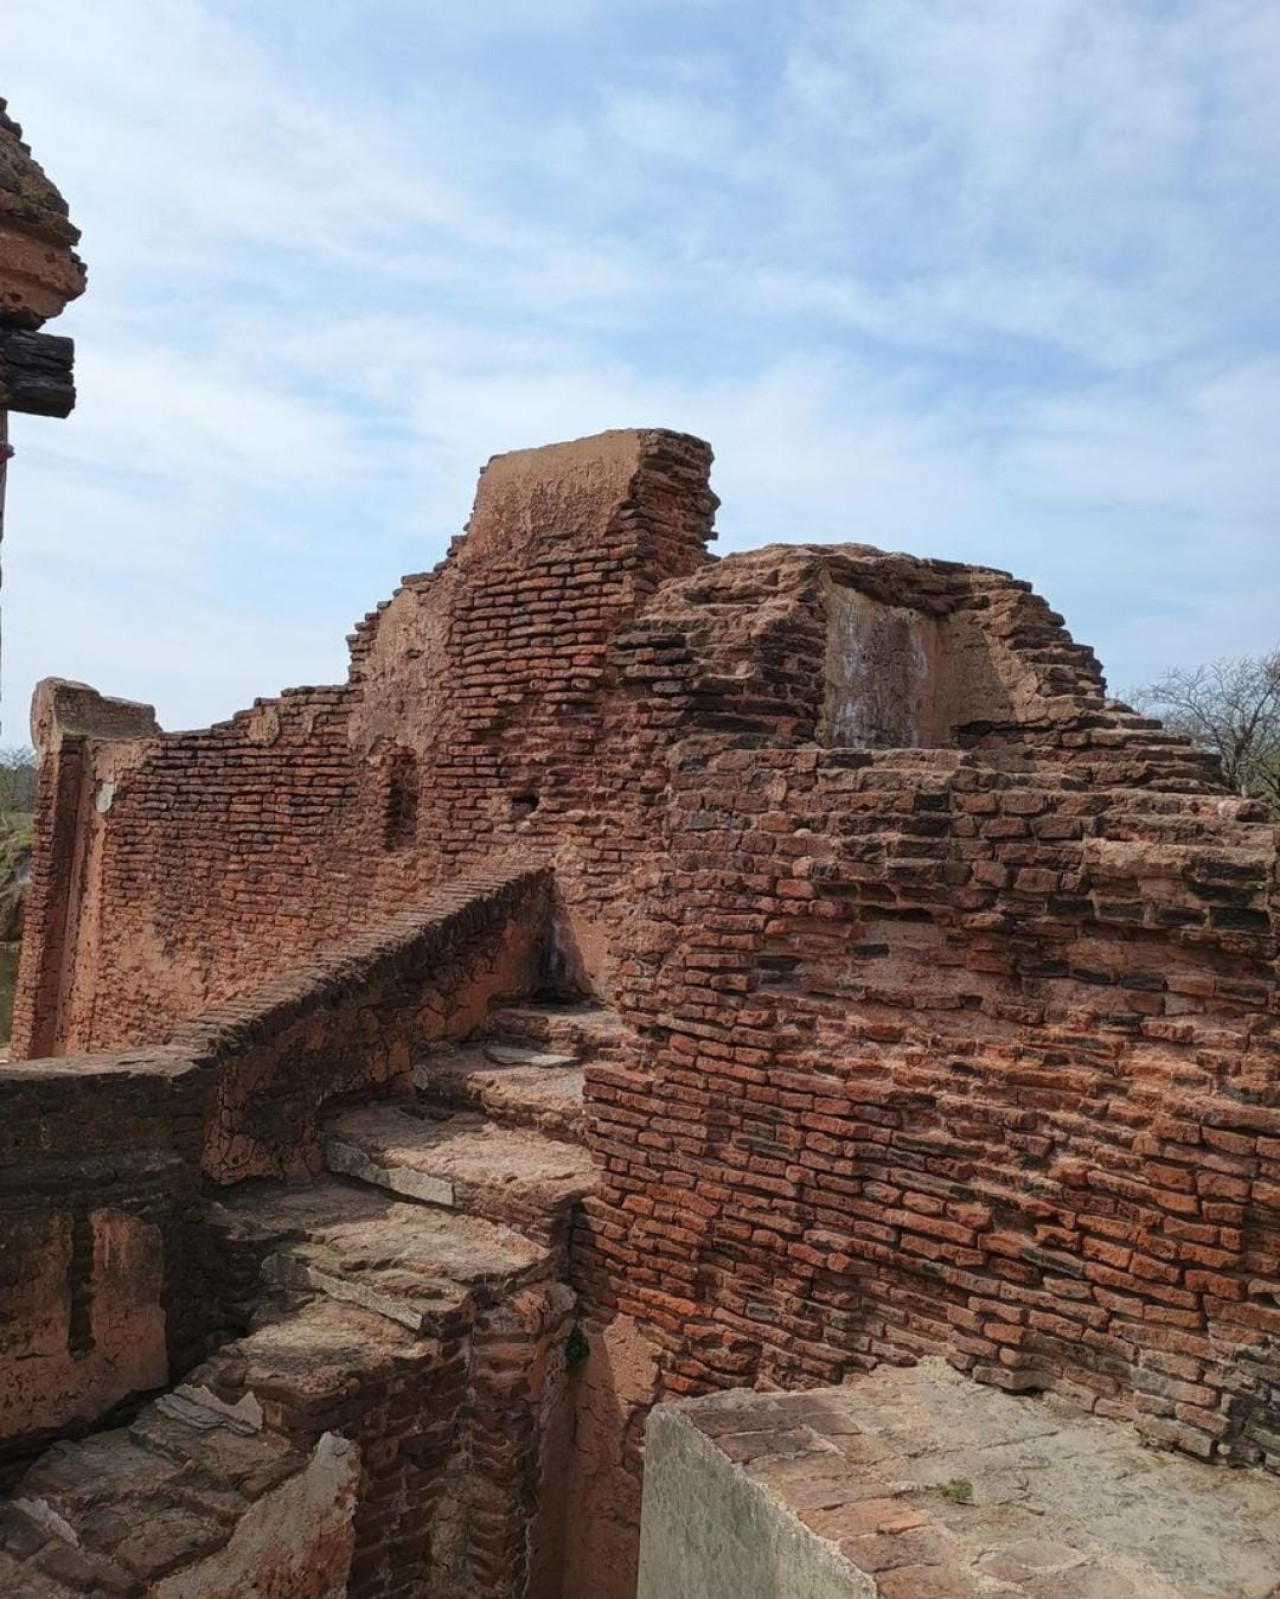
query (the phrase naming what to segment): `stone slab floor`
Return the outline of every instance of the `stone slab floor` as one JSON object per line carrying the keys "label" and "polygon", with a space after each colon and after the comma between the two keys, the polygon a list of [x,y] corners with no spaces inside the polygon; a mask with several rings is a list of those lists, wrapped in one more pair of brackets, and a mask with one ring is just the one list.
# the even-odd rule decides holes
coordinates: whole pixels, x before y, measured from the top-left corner
{"label": "stone slab floor", "polygon": [[885,1368],[844,1388],[775,1397],[737,1393],[671,1406],[760,1490],[785,1519],[798,1523],[850,1565],[849,1594],[880,1594],[885,1599],[960,1599],[977,1594],[1029,1599],[1267,1599],[1280,1593],[1280,1479],[1257,1471],[1212,1467],[1144,1446],[1124,1424],[1084,1416],[1051,1397],[1019,1397],[973,1383],[936,1359],[909,1369]]}

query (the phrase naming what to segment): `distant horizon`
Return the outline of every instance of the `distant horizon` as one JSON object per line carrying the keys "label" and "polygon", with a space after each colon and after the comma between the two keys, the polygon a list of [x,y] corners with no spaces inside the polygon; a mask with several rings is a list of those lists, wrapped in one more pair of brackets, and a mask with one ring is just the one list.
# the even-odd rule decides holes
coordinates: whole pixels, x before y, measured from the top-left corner
{"label": "distant horizon", "polygon": [[1,94],[83,230],[89,290],[50,330],[76,337],[80,403],[67,422],[15,417],[5,537],[0,746],[24,745],[33,682],[54,674],[154,706],[166,730],[205,726],[293,685],[344,680],[347,631],[406,574],[435,565],[466,521],[477,473],[492,454],[629,425],[670,426],[706,437],[717,451],[719,555],[771,542],[855,542],[998,567],[1029,581],[1098,654],[1117,698],[1175,665],[1262,653],[1280,644],[1280,462],[1273,425],[1280,400],[1280,113],[1269,77],[1280,52],[1280,11],[1249,0],[1038,0],[1026,5],[925,0],[565,0],[464,9],[441,0],[326,0],[265,10],[238,0],[13,0]]}

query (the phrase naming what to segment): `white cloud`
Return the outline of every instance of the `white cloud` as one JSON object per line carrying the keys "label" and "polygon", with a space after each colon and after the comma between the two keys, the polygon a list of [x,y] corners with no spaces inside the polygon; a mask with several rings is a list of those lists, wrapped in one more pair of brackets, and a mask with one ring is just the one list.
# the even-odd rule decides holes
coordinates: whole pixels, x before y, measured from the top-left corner
{"label": "white cloud", "polygon": [[19,421],[6,561],[5,721],[13,735],[35,675],[58,669],[159,704],[166,723],[207,721],[287,682],[342,674],[341,633],[405,571],[431,565],[464,519],[477,469],[493,451],[633,423],[684,426],[716,445],[723,550],[776,539],[855,539],[1008,566],[1036,580],[1128,683],[1174,661],[1275,642],[1277,466],[1269,435],[1280,392],[1274,253],[1280,241],[1280,121],[1269,70],[1280,49],[1280,12],[1251,0],[1157,6],[1144,0],[628,0],[553,0],[552,4],[317,0],[305,13],[222,0],[14,0],[6,14],[6,93],[85,231],[91,292],[65,319],[80,342],[81,406],[67,424]]}
{"label": "white cloud", "polygon": [[[1220,6],[1148,6],[1135,0],[1031,0],[1013,7],[997,0],[837,0],[811,8],[811,25],[795,41],[786,76],[798,124],[797,144],[823,138],[829,215],[849,215],[848,238],[826,241],[846,271],[889,283],[889,292],[959,325],[1041,338],[1108,365],[1106,345],[1121,364],[1135,364],[1188,346],[1274,295],[1253,248],[1242,251],[1237,218],[1270,204],[1269,236],[1275,239],[1280,168],[1273,158],[1280,121],[1261,95],[1258,54],[1280,50],[1280,13],[1247,0],[1227,0]],[[869,238],[858,233],[857,215],[870,218]]]}
{"label": "white cloud", "polygon": [[733,166],[736,152],[741,146],[741,129],[727,105],[700,99],[686,92],[623,91],[604,97],[603,122],[618,138],[645,157],[657,157],[666,162],[710,168],[722,175]]}

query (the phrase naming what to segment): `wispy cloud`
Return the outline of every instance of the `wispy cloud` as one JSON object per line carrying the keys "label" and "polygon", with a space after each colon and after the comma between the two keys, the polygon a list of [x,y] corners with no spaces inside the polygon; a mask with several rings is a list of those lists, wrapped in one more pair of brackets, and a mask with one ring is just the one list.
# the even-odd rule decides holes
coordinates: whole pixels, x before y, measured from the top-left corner
{"label": "wispy cloud", "polygon": [[1036,581],[1127,684],[1173,661],[1275,644],[1277,466],[1269,435],[1280,394],[1280,117],[1270,77],[1280,48],[1280,12],[1255,0],[801,0],[490,0],[316,0],[307,8],[221,0],[13,0],[6,14],[6,93],[85,231],[91,290],[65,321],[80,343],[81,405],[65,425],[19,419],[5,570],[5,736],[19,732],[33,678],[57,670],[157,702],[168,725],[204,722],[286,682],[339,676],[345,627],[406,571],[432,563],[464,519],[477,468],[492,451],[616,425],[666,423],[704,433],[717,447],[723,550],[774,539],[859,539],[1010,566]]}

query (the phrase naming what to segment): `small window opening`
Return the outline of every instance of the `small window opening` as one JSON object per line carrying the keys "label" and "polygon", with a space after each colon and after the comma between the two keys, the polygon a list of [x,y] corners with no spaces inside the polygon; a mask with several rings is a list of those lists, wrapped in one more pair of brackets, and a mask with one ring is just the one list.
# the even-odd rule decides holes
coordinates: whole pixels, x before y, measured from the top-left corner
{"label": "small window opening", "polygon": [[410,750],[399,749],[392,752],[386,763],[384,819],[384,846],[391,851],[411,847],[416,840],[420,793],[419,773],[416,758]]}

